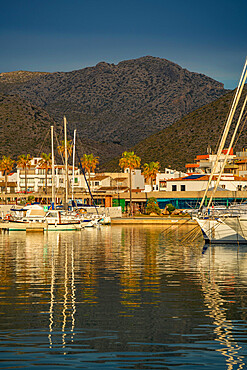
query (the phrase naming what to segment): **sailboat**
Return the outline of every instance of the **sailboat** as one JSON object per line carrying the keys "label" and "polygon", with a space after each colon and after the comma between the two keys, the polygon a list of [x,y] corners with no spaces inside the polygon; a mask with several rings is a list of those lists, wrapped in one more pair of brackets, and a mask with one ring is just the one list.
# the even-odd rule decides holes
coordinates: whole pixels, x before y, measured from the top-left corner
{"label": "sailboat", "polygon": [[[245,63],[239,83],[235,93],[231,108],[229,112],[224,130],[218,149],[215,163],[202,199],[197,217],[194,217],[201,229],[205,240],[205,242],[218,243],[216,244],[227,243],[247,243],[247,213],[245,216],[241,215],[237,209],[234,216],[230,214],[228,209],[220,215],[210,214],[210,209],[216,190],[218,186],[226,164],[238,130],[247,102],[247,94],[245,97],[231,140],[222,166],[219,175],[215,173],[218,165],[220,156],[224,147],[240,98],[242,94],[247,75],[247,58]],[[203,211],[204,202],[213,178],[216,174],[217,179],[211,196],[208,203],[205,211]]]}
{"label": "sailboat", "polygon": [[[64,115],[64,130],[65,152],[65,209],[64,211],[52,209],[46,214],[45,218],[47,225],[47,229],[51,231],[61,230],[79,230],[85,227],[92,227],[97,225],[100,219],[85,217],[81,214],[74,212],[68,211],[68,167],[67,144],[67,121]],[[54,209],[55,207],[55,192],[54,169],[54,159],[53,136],[53,126],[51,126],[51,133],[52,155],[52,203]],[[74,187],[73,189],[74,181],[74,176],[75,154],[75,140],[76,130],[74,131],[73,150],[73,170],[72,193],[72,201],[74,196]]]}

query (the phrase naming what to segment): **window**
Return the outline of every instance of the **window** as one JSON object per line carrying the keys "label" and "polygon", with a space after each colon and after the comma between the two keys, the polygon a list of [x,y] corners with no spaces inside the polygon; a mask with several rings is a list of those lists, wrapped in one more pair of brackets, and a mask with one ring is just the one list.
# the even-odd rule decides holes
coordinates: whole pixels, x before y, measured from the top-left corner
{"label": "window", "polygon": [[238,185],[237,188],[238,191],[241,191],[242,189],[242,185]]}
{"label": "window", "polygon": [[185,191],[185,185],[181,185],[181,191]]}
{"label": "window", "polygon": [[95,181],[94,184],[94,186],[99,186],[99,181]]}
{"label": "window", "polygon": [[172,185],[172,191],[177,191],[177,185]]}

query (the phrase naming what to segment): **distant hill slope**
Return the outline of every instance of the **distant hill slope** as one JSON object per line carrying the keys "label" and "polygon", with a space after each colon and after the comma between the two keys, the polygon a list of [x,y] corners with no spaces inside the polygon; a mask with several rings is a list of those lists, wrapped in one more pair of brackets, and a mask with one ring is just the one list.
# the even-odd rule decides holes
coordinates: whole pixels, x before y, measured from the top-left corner
{"label": "distant hill slope", "polygon": [[[0,156],[5,155],[10,155],[11,157],[16,159],[19,154],[30,154],[34,156],[40,155],[41,152],[51,153],[50,126],[54,125],[55,131],[54,146],[56,150],[58,144],[56,138],[57,136],[58,141],[63,140],[63,124],[61,123],[57,124],[49,115],[46,111],[32,104],[28,101],[21,98],[17,95],[0,94],[0,143]],[[88,153],[92,152],[96,155],[100,155],[106,160],[112,158],[112,155],[119,152],[118,146],[103,144],[89,140],[82,140],[77,137],[77,147],[80,157],[84,152]],[[70,138],[74,134],[71,132]]]}
{"label": "distant hill slope", "polygon": [[[0,92],[8,94],[17,94],[22,98],[46,110],[55,121],[61,123],[64,113],[71,129],[76,128],[81,139],[104,142],[107,149],[108,154],[112,156],[136,144],[141,140],[175,122],[188,113],[218,98],[226,93],[222,84],[202,74],[190,72],[176,64],[164,59],[148,56],[137,59],[120,62],[116,65],[102,62],[93,67],[65,73],[61,72],[53,73],[21,72],[4,73],[0,74]],[[96,143],[97,149],[100,153],[100,148]],[[108,151],[112,147],[112,154]]]}
{"label": "distant hill slope", "polygon": [[42,76],[49,74],[50,73],[44,72],[39,72],[21,71],[12,71],[14,72],[0,73],[0,83],[4,84],[17,84],[26,82],[32,79],[37,77]]}
{"label": "distant hill slope", "polygon": [[[216,101],[205,106],[187,115],[183,118],[170,126],[142,141],[132,148],[136,154],[140,156],[142,161],[142,166],[146,162],[155,161],[159,161],[162,169],[169,166],[174,169],[185,171],[185,163],[193,163],[196,155],[207,154],[207,147],[210,146],[215,151],[224,126],[232,100],[233,92],[230,92]],[[238,134],[235,150],[242,150],[243,147],[247,148],[247,131],[245,126]],[[119,157],[104,165],[104,170],[115,171],[119,169],[118,165]],[[233,122],[236,122],[236,114]],[[246,116],[243,123],[247,118]]]}
{"label": "distant hill slope", "polygon": [[0,140],[1,144],[0,149],[0,155],[9,155],[14,158],[21,154],[39,155],[40,150],[46,151],[50,145],[50,137],[47,137],[46,143],[43,143],[51,124],[55,123],[53,119],[43,110],[34,106],[29,102],[16,95],[10,95],[0,94]]}

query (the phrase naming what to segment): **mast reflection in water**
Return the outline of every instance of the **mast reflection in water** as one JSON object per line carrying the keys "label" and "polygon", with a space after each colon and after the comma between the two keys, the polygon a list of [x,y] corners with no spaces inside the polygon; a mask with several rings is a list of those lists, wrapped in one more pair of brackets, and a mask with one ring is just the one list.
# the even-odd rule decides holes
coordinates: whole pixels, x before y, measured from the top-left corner
{"label": "mast reflection in water", "polygon": [[135,368],[144,369],[202,369],[245,369],[247,349],[246,313],[247,273],[247,247],[220,246],[205,248],[201,239],[191,244],[186,241],[190,226],[175,228],[173,233],[163,232],[165,227],[149,227],[116,226],[83,230],[79,232],[30,233],[16,232],[0,235],[0,274],[1,279],[0,300],[0,359],[2,368],[24,368],[39,367],[105,369]]}

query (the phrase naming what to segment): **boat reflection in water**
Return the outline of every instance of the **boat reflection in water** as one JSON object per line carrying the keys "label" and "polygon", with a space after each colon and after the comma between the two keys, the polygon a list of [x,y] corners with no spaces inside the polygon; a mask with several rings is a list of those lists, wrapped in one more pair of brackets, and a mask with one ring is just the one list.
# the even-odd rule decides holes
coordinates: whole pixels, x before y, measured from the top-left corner
{"label": "boat reflection in water", "polygon": [[[25,233],[19,232],[1,235],[0,252],[1,256],[0,275],[2,284],[0,292],[0,338],[2,345],[1,360],[4,366],[21,367],[43,366],[51,362],[59,366],[93,368],[102,367],[115,369],[122,368],[169,368],[190,366],[195,369],[208,368],[244,369],[247,352],[246,317],[245,301],[247,278],[247,248],[228,245],[205,248],[202,238],[193,244],[182,242],[193,226],[173,227],[173,233],[165,232],[164,227],[156,226],[135,227],[129,226],[115,226],[98,229],[85,229],[80,232],[42,233]],[[6,348],[9,353],[7,357],[2,355]]]}
{"label": "boat reflection in water", "polygon": [[[209,310],[208,315],[213,319],[213,323],[215,326],[214,331],[216,336],[215,340],[219,342],[221,346],[217,351],[221,352],[226,358],[227,369],[231,369],[236,368],[241,369],[245,368],[244,356],[239,355],[239,352],[242,348],[234,337],[234,323],[228,319],[228,309],[226,306],[226,301],[224,298],[224,290],[221,289],[222,281],[226,281],[228,286],[227,289],[230,290],[232,298],[227,302],[236,304],[235,297],[236,290],[241,289],[239,285],[239,281],[242,281],[243,285],[247,283],[246,269],[247,265],[247,249],[241,252],[238,247],[233,248],[235,252],[229,251],[229,245],[217,247],[213,246],[208,247],[205,255],[205,259],[202,262],[202,290],[204,294],[205,305],[207,306]],[[232,273],[229,277],[229,265],[232,269]],[[236,272],[236,266],[238,267]],[[236,327],[235,330],[237,334]]]}

